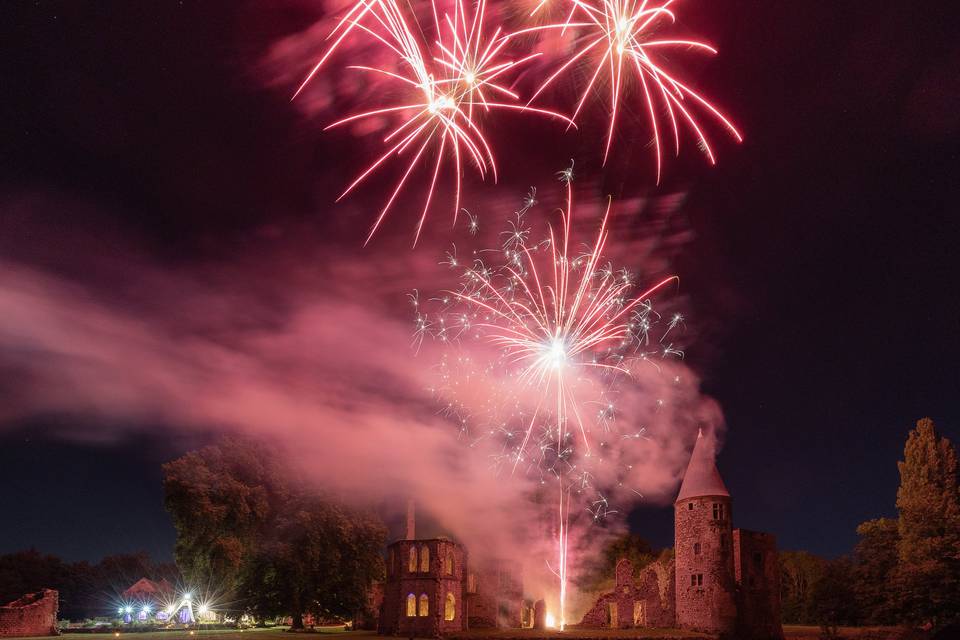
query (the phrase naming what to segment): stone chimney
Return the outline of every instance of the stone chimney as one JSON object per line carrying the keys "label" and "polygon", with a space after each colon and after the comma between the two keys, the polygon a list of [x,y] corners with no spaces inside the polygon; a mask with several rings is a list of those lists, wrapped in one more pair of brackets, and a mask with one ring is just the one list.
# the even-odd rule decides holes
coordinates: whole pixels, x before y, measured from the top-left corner
{"label": "stone chimney", "polygon": [[415,531],[415,503],[413,499],[409,499],[407,505],[407,513],[406,536],[406,540],[412,540],[416,538]]}

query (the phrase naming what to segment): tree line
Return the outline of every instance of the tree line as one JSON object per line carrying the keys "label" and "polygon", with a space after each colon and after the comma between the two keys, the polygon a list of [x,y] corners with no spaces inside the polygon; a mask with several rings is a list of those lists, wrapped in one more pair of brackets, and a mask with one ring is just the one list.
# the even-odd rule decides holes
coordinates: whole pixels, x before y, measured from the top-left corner
{"label": "tree line", "polygon": [[932,420],[924,417],[909,434],[904,449],[904,459],[898,462],[900,484],[896,497],[897,518],[874,518],[857,527],[859,540],[851,555],[829,560],[803,551],[780,552],[783,622],[829,626],[844,625],[908,625],[940,628],[960,622],[960,495],[958,491],[956,450],[949,440],[938,433]]}

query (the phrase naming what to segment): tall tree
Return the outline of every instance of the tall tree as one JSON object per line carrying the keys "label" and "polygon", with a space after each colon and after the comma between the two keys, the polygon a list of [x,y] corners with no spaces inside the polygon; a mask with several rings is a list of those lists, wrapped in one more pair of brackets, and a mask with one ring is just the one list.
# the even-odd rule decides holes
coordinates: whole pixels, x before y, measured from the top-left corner
{"label": "tall tree", "polygon": [[374,515],[354,509],[307,486],[292,481],[280,456],[274,451],[249,441],[229,439],[218,445],[192,452],[164,466],[166,501],[177,530],[176,559],[190,584],[215,584],[221,592],[229,592],[241,607],[259,616],[292,615],[295,626],[301,626],[304,613],[341,619],[356,614],[365,604],[368,587],[383,574],[382,548],[387,530]]}
{"label": "tall tree", "polygon": [[902,593],[905,614],[910,622],[931,622],[938,627],[960,617],[960,497],[957,484],[957,454],[950,441],[938,434],[931,418],[925,418],[918,421],[915,429],[910,432],[904,450],[904,460],[898,463],[901,481],[897,496],[897,507],[899,511],[898,578]]}
{"label": "tall tree", "polygon": [[172,516],[177,533],[175,557],[185,579],[192,584],[217,584],[220,591],[231,592],[236,590],[245,563],[255,552],[289,493],[278,454],[270,448],[238,438],[227,438],[217,444],[189,453],[163,466],[166,507]]}
{"label": "tall tree", "polygon": [[855,590],[858,607],[865,623],[887,625],[899,622],[900,608],[900,590],[897,584],[897,576],[899,533],[897,519],[880,518],[865,522],[858,526],[857,533],[860,538],[855,550],[854,559]]}
{"label": "tall tree", "polygon": [[[373,580],[382,579],[384,570],[381,551],[386,535],[386,528],[374,516],[349,509],[334,501],[315,496],[302,496],[290,501],[278,520],[274,538],[266,555],[268,570],[265,574],[270,580],[267,584],[278,591],[279,601],[288,604],[294,627],[302,627],[302,614],[309,613],[318,619],[341,619],[351,617],[365,607],[367,589]],[[254,591],[259,585],[251,585]]]}
{"label": "tall tree", "polygon": [[814,587],[824,573],[827,561],[806,551],[784,551],[779,554],[779,558],[781,574],[781,597],[782,617],[784,622],[798,624],[808,624],[814,622],[815,618],[812,605],[812,595]]}
{"label": "tall tree", "polygon": [[850,577],[853,569],[850,559],[841,557],[835,560],[827,561],[821,574],[810,591],[810,605],[813,621],[821,627],[821,638],[838,638],[838,626],[859,624],[858,613]]}

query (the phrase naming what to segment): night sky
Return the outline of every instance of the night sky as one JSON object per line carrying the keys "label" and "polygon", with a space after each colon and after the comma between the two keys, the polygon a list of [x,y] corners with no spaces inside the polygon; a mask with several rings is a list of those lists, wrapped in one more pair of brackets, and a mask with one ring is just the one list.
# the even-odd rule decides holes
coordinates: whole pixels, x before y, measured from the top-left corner
{"label": "night sky", "polygon": [[[693,237],[674,261],[699,337],[687,358],[722,407],[727,425],[718,465],[734,499],[734,526],[774,532],[781,547],[835,556],[851,551],[858,522],[895,513],[896,465],[908,430],[919,417],[930,416],[952,441],[960,443],[960,270],[957,266],[960,200],[960,50],[951,3],[804,2],[684,0],[683,25],[709,39],[721,53],[693,68],[699,85],[731,114],[746,134],[741,146],[716,133],[719,165],[710,168],[692,148],[668,167],[659,193],[686,193],[682,211]],[[327,134],[288,101],[294,85],[266,81],[265,52],[273,41],[308,27],[318,16],[315,2],[4,2],[0,12],[2,99],[0,103],[0,289],[19,268],[29,268],[155,318],[178,315],[176,292],[161,291],[151,307],[151,281],[138,282],[125,271],[129,255],[147,256],[157,272],[209,273],[209,266],[273,260],[285,238],[319,238],[310,249],[292,252],[322,267],[335,247],[363,260],[397,243],[408,253],[412,215],[397,214],[370,247],[361,247],[380,195],[375,191],[344,206],[332,202],[367,152],[344,134]],[[172,419],[135,420],[92,405],[83,411],[43,402],[44,380],[29,378],[9,335],[0,350],[0,553],[32,546],[74,560],[143,549],[158,559],[170,559],[175,535],[162,504],[159,464],[213,438],[213,430],[185,430]],[[549,179],[573,157],[594,177],[603,128],[586,126],[577,135],[545,137],[503,156],[501,190]],[[655,196],[648,153],[616,152],[599,189],[623,197]],[[671,510],[651,507],[633,511],[630,526],[659,545],[672,544]],[[431,252],[443,244],[447,212],[436,212],[434,235],[412,251]],[[526,129],[511,120],[497,135],[509,139]],[[204,283],[215,292],[222,275]]]}

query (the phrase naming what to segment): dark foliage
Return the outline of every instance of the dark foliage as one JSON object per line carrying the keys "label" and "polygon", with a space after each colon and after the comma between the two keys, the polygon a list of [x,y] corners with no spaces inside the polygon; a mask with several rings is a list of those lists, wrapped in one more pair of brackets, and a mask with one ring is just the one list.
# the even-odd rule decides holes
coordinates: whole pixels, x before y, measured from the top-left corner
{"label": "dark foliage", "polygon": [[278,453],[258,443],[233,438],[188,454],[164,466],[164,481],[167,508],[172,514],[177,532],[176,559],[184,574],[195,583],[217,584],[222,597],[236,603],[236,607],[260,617],[291,615],[295,626],[302,626],[303,615],[309,613],[318,618],[349,618],[365,607],[367,591],[373,581],[383,576],[382,548],[387,533],[384,525],[372,514],[351,508],[334,498],[304,488],[303,482],[291,482],[286,464]]}

